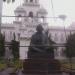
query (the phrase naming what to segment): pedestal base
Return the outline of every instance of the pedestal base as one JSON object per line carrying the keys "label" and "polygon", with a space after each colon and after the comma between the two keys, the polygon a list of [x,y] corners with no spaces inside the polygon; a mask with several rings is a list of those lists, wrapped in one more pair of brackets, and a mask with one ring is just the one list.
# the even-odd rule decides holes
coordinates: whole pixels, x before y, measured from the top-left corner
{"label": "pedestal base", "polygon": [[26,74],[53,74],[53,75],[57,73],[61,73],[61,66],[59,61],[54,59],[49,60],[51,59],[26,59],[23,64],[23,72]]}

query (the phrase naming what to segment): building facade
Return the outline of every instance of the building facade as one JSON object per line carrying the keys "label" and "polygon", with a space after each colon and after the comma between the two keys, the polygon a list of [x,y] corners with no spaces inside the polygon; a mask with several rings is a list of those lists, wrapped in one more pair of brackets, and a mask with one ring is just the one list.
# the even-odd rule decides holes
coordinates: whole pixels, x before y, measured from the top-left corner
{"label": "building facade", "polygon": [[[46,18],[45,18],[47,15],[47,11],[42,7],[41,6],[39,2],[39,0],[24,0],[24,3],[20,6],[18,6],[14,12],[16,17],[15,18],[15,22],[14,20],[12,24],[7,24],[9,23],[5,24],[2,24],[2,29],[1,31],[4,36],[5,34],[5,38],[6,42],[12,42],[10,41],[14,39],[14,34],[16,38],[15,39],[20,42],[20,46],[27,46],[25,47],[20,47],[19,53],[20,57],[20,59],[26,59],[27,57],[28,47],[26,47],[30,45],[30,39],[32,35],[36,32],[36,29],[37,25],[41,23],[45,31],[48,27],[49,31],[49,35],[51,35],[52,40],[56,42],[57,44],[61,43],[62,44],[66,42],[66,39],[69,34],[70,34],[70,30],[66,29],[66,31],[64,31],[64,28],[56,27],[50,27],[49,29],[48,24],[46,21]],[[63,53],[64,47],[58,47],[56,51],[55,49],[55,57],[59,59],[63,58],[64,57]]]}

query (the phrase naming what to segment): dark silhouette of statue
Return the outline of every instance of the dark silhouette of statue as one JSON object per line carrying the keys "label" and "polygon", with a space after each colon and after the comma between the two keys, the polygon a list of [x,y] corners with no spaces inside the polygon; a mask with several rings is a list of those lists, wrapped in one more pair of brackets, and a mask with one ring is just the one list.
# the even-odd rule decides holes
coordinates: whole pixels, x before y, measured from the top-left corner
{"label": "dark silhouette of statue", "polygon": [[[32,37],[31,37],[30,47],[29,47],[29,51],[28,51],[28,58],[32,58],[32,59],[38,59],[38,58],[49,58],[51,53],[48,50],[51,48],[49,46],[50,43],[49,43],[49,39],[47,35],[45,32],[43,32],[44,29],[43,28],[40,24],[37,27],[36,30],[37,32],[34,35],[32,35]],[[52,58],[53,58],[53,55],[52,55]],[[47,52],[48,51],[48,52]]]}
{"label": "dark silhouette of statue", "polygon": [[44,32],[44,30],[42,26],[40,25],[38,25],[36,29],[38,31],[36,33],[32,35],[29,49],[28,54],[28,59],[25,59],[25,60],[23,64],[23,70],[24,68],[23,72],[26,74],[39,74],[37,75],[41,74],[39,75],[44,74],[42,75],[50,74],[54,74],[52,75],[59,73],[60,69],[60,62],[58,60],[54,59],[54,54],[53,47],[50,47],[50,44],[53,44],[54,42],[50,40],[52,39],[49,39],[48,34],[48,32]]}

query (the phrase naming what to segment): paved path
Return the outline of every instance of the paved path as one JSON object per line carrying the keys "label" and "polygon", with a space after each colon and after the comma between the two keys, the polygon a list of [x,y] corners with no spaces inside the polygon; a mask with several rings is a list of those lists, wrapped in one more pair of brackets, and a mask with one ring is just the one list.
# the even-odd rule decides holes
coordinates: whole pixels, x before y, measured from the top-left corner
{"label": "paved path", "polygon": [[[10,75],[10,74],[13,70],[13,68],[8,68],[4,70],[5,71],[0,72],[0,75]],[[22,70],[20,70],[16,72],[17,74],[18,75],[26,75],[22,73]],[[68,75],[70,74],[63,73],[63,75]],[[50,74],[48,75],[52,75],[54,74]],[[55,75],[59,75],[61,74],[57,74]],[[35,75],[37,75],[36,73]]]}
{"label": "paved path", "polygon": [[[10,75],[10,74],[13,70],[13,68],[9,68],[7,69],[3,70],[5,71],[0,72],[0,75]],[[22,72],[22,70],[18,70],[20,71],[17,71],[17,75],[24,75]]]}

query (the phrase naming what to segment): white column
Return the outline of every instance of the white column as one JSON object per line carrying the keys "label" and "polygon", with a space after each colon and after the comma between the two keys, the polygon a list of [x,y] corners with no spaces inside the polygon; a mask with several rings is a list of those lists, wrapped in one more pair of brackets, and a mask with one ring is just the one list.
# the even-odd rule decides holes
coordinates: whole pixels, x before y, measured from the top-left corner
{"label": "white column", "polygon": [[[27,57],[28,47],[20,47],[19,56],[20,54],[20,59],[22,60],[27,59]],[[27,41],[23,40],[20,40],[20,46],[26,46]]]}

